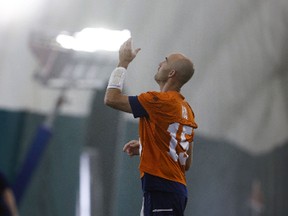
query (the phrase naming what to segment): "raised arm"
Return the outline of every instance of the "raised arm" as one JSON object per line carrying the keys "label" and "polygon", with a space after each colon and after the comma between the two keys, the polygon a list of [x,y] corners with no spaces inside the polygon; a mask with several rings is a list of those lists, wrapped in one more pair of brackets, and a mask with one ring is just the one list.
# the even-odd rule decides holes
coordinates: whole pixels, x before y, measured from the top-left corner
{"label": "raised arm", "polygon": [[110,77],[105,96],[104,101],[105,105],[109,106],[115,109],[130,113],[132,112],[131,108],[129,103],[128,96],[122,94],[122,91],[126,73],[129,65],[133,60],[136,56],[137,54],[140,50],[140,48],[138,48],[134,50],[132,48],[132,40],[131,38],[122,44],[122,45],[119,50],[119,62],[117,67],[112,73]]}

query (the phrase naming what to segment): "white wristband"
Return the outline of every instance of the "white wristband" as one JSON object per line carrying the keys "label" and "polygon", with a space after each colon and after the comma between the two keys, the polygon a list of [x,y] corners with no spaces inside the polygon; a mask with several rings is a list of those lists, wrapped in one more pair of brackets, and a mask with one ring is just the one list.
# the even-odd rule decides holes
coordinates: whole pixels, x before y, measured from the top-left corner
{"label": "white wristband", "polygon": [[113,88],[120,89],[122,91],[124,83],[126,72],[127,70],[123,67],[116,67],[112,72],[110,76],[110,77],[107,88]]}

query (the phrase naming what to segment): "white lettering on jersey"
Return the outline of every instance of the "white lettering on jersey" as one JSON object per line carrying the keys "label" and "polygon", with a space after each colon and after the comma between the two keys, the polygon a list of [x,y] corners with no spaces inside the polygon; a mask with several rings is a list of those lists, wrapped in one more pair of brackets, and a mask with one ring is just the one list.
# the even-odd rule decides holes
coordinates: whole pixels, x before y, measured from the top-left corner
{"label": "white lettering on jersey", "polygon": [[[170,134],[171,138],[169,148],[169,154],[176,163],[179,159],[179,161],[181,165],[185,165],[188,157],[188,155],[186,152],[189,148],[189,143],[186,139],[185,135],[187,134],[191,135],[192,133],[192,127],[185,125],[181,128],[183,128],[181,132],[181,139],[179,143],[177,142],[176,136],[178,132],[180,123],[174,123],[169,125],[168,131]],[[181,146],[185,151],[179,154],[176,151],[176,147],[178,144],[182,145]]]}
{"label": "white lettering on jersey", "polygon": [[188,119],[188,113],[186,107],[182,105],[182,118],[189,120]]}

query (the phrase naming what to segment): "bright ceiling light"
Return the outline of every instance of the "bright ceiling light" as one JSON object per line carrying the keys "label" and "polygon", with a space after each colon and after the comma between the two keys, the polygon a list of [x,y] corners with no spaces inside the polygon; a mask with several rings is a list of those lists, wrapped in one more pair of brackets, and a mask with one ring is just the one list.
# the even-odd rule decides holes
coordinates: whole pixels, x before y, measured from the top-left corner
{"label": "bright ceiling light", "polygon": [[131,34],[129,30],[113,30],[102,28],[86,28],[81,31],[76,33],[72,36],[65,34],[61,34],[57,36],[56,40],[63,48],[76,50],[79,51],[93,52],[102,50],[107,51],[118,51],[123,42],[130,38]]}

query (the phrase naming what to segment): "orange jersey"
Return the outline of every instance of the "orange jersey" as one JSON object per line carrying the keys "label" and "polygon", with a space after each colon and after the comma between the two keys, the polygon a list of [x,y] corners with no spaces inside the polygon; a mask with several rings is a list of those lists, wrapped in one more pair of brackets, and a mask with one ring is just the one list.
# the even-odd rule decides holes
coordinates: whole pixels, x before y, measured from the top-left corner
{"label": "orange jersey", "polygon": [[141,148],[140,149],[140,164],[139,168],[142,176],[146,173],[186,185],[185,170],[185,163],[188,156],[186,152],[189,147],[189,143],[193,141],[194,129],[198,127],[194,119],[194,114],[191,108],[183,96],[179,93],[175,91],[170,91],[168,92],[149,92],[140,94],[138,97],[139,102],[149,115],[149,117],[141,117],[139,124],[139,132]]}

